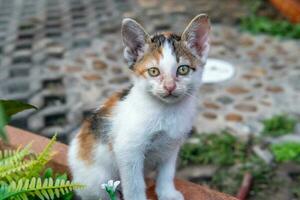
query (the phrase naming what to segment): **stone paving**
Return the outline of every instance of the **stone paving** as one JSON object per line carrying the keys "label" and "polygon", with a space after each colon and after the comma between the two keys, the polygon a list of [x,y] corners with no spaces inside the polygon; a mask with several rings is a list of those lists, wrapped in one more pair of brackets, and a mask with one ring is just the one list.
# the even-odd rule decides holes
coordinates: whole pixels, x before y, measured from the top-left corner
{"label": "stone paving", "polygon": [[300,82],[300,58],[299,60],[300,45],[299,41],[287,40],[281,40],[267,36],[253,36],[249,34],[240,32],[236,29],[222,26],[215,26],[213,33],[211,57],[223,59],[230,62],[235,65],[236,73],[233,79],[224,83],[208,85],[204,85],[200,90],[201,98],[200,106],[202,111],[198,119],[198,129],[202,131],[216,131],[222,127],[228,129],[233,129],[234,132],[240,135],[252,133],[257,134],[260,132],[262,127],[260,121],[273,115],[282,113],[293,115],[298,119],[300,116],[300,94],[299,90]]}
{"label": "stone paving", "polygon": [[129,71],[122,57],[122,45],[119,31],[122,17],[134,17],[144,25],[149,32],[168,30],[181,32],[192,17],[201,12],[206,12],[212,16],[213,23],[211,57],[228,61],[235,66],[236,73],[232,80],[214,84],[206,84],[200,89],[199,106],[199,114],[196,125],[198,132],[211,132],[223,129],[229,129],[240,136],[259,133],[261,129],[260,121],[265,118],[277,113],[288,113],[300,118],[300,50],[300,42],[293,40],[282,40],[267,36],[254,36],[247,33],[240,32],[236,24],[239,19],[245,12],[237,1],[219,1],[189,0],[184,3],[178,1],[116,0],[112,1],[96,0],[69,0],[65,1],[43,0],[0,0],[0,97],[18,99],[34,104],[40,108],[37,112],[30,111],[22,113],[14,119],[13,124],[50,136],[56,131],[60,133],[60,139],[67,141],[71,133],[77,129],[84,117],[93,108],[97,107],[102,100],[114,91],[129,84]]}

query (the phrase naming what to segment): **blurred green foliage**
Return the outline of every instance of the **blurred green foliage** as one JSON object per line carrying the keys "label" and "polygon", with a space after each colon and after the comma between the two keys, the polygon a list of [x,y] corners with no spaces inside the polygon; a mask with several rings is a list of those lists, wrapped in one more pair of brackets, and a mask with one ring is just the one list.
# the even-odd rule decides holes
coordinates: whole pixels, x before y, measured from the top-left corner
{"label": "blurred green foliage", "polygon": [[244,5],[248,8],[249,11],[248,16],[242,18],[241,21],[240,25],[242,30],[248,31],[255,34],[262,33],[280,37],[291,38],[299,39],[300,37],[300,24],[293,24],[285,20],[276,20],[263,16],[259,16],[258,12],[264,5],[271,6],[267,1],[263,0],[243,0]]}
{"label": "blurred green foliage", "polygon": [[[238,166],[224,167],[220,167],[213,176],[211,182],[207,184],[211,187],[223,192],[233,195],[235,195],[241,186],[244,174],[248,172],[252,175],[252,180],[253,180],[251,189],[249,197],[254,197],[255,200],[265,200],[267,196],[272,194],[267,192],[277,190],[280,184],[273,184],[279,182],[276,177],[275,173],[272,168],[259,158],[253,155],[251,155],[245,162]],[[272,181],[272,184],[269,182]]]}
{"label": "blurred green foliage", "polygon": [[255,34],[259,33],[263,33],[275,36],[290,38],[300,39],[300,24],[293,24],[287,21],[281,20],[273,20],[266,17],[260,16],[250,16],[242,19],[241,24],[241,28]]}
{"label": "blurred green foliage", "polygon": [[182,148],[180,155],[182,165],[193,164],[213,164],[226,166],[235,164],[240,162],[244,160],[246,155],[246,144],[238,140],[237,138],[226,132],[223,132],[219,134],[201,134],[195,137],[199,139],[199,143],[193,144],[185,144]]}
{"label": "blurred green foliage", "polygon": [[[265,163],[265,162],[255,155],[251,148],[255,138],[250,139],[249,143],[244,142],[227,132],[221,132],[223,133],[205,134],[200,134],[194,137],[200,141],[197,143],[188,143],[183,146],[180,153],[181,163],[182,167],[189,164],[212,164],[217,166],[217,170],[213,175],[211,179],[206,181],[209,186],[223,192],[233,195],[235,195],[239,188],[242,182],[244,174],[247,172],[251,173],[253,180],[253,184],[250,196],[254,196],[258,200],[266,199],[266,191],[264,190],[268,188],[272,191],[277,189],[278,184],[273,183],[277,181],[275,173],[272,167]],[[270,180],[272,180],[272,186],[269,186]],[[263,189],[264,193],[260,193]],[[267,194],[271,195],[271,192]]]}
{"label": "blurred green foliage", "polygon": [[13,115],[28,109],[37,109],[35,106],[18,101],[14,100],[1,100],[0,98],[0,138],[6,142],[8,141],[8,139],[5,131],[5,127],[9,122],[12,116]]}
{"label": "blurred green foliage", "polygon": [[[275,137],[287,134],[293,132],[297,121],[294,119],[285,115],[277,115],[263,121],[264,128],[262,137],[250,137],[247,143],[240,140],[236,137],[227,132],[208,134],[200,134],[194,133],[192,137],[192,142],[184,144],[180,152],[181,166],[192,165],[213,165],[218,168],[210,179],[204,178],[206,179],[200,181],[206,183],[211,187],[223,192],[233,195],[235,195],[241,185],[245,173],[249,172],[252,176],[253,182],[248,199],[251,200],[264,200],[277,193],[286,180],[284,180],[277,174],[278,166],[281,162],[290,161],[299,163],[300,157],[300,143],[289,143],[272,145],[268,146],[278,162],[273,165],[265,162],[254,153],[252,149],[253,145],[265,146],[267,144],[264,139],[264,135]],[[291,190],[294,196],[300,195],[298,185],[291,186]]]}
{"label": "blurred green foliage", "polygon": [[274,155],[277,162],[281,162],[294,161],[300,163],[300,143],[294,142],[286,142],[284,143],[274,144],[271,146],[271,150]]}
{"label": "blurred green foliage", "polygon": [[264,127],[262,133],[265,135],[272,136],[277,137],[275,136],[280,136],[291,133],[294,131],[297,121],[294,119],[285,115],[277,115],[265,120],[263,120],[263,123]]}
{"label": "blurred green foliage", "polygon": [[296,184],[292,189],[293,194],[295,198],[296,199],[300,199],[300,175],[298,175],[294,177],[294,179],[296,183]]}

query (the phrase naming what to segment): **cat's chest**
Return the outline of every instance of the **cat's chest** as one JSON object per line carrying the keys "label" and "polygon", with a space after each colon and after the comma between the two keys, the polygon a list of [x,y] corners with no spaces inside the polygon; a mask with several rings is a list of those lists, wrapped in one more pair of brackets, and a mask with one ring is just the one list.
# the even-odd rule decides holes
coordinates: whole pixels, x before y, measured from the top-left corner
{"label": "cat's chest", "polygon": [[174,138],[169,136],[172,134],[169,134],[165,131],[157,131],[159,132],[155,132],[150,135],[147,147],[149,150],[154,149],[161,149],[161,147],[171,147],[177,144],[180,144],[184,138],[184,136],[187,134],[183,134],[181,138]]}
{"label": "cat's chest", "polygon": [[188,132],[192,126],[192,124],[194,120],[194,116],[193,112],[183,111],[184,112],[176,111],[166,111],[164,112],[158,112],[154,114],[148,116],[147,120],[145,120],[146,125],[147,123],[148,130],[147,130],[150,135],[151,140],[154,142],[158,139],[160,140],[163,139],[169,140],[171,139],[175,139],[182,136]]}
{"label": "cat's chest", "polygon": [[156,132],[151,135],[148,142],[146,146],[146,155],[148,155],[153,158],[154,157],[165,157],[162,155],[166,154],[169,155],[169,153],[173,151],[177,146],[181,144],[184,139],[184,137],[178,138],[173,138],[168,135],[165,131],[158,131],[160,132]]}
{"label": "cat's chest", "polygon": [[195,106],[189,102],[184,102],[180,105],[158,105],[151,102],[147,102],[135,101],[137,99],[127,99],[127,101],[121,103],[116,111],[116,116],[114,120],[114,125],[117,131],[121,129],[125,132],[128,137],[132,136],[136,139],[150,140],[156,137],[156,133],[163,133],[164,136],[174,139],[179,139],[183,137],[186,133],[190,131],[196,112]]}

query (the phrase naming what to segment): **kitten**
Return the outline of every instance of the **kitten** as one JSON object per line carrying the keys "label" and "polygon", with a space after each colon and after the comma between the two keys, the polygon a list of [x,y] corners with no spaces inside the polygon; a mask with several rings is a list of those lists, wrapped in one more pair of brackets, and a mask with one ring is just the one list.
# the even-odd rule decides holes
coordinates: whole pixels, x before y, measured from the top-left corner
{"label": "kitten", "polygon": [[196,115],[197,97],[197,91],[201,83],[203,69],[208,55],[210,23],[208,18],[204,13],[195,17],[187,27],[181,36],[167,32],[150,36],[145,31],[137,22],[131,19],[124,19],[122,25],[122,36],[125,47],[124,55],[129,64],[133,74],[133,86],[120,92],[116,93],[106,100],[102,106],[88,119],[84,122],[80,131],[70,144],[69,163],[75,181],[86,185],[85,190],[79,190],[78,194],[85,200],[109,200],[107,195],[99,186],[111,179],[116,180],[121,179],[122,191],[125,200],[146,200],[144,174],[152,170],[157,171],[156,186],[156,191],[159,200],[184,200],[183,195],[175,189],[173,181],[175,172],[177,155],[181,145],[192,128],[192,124]]}

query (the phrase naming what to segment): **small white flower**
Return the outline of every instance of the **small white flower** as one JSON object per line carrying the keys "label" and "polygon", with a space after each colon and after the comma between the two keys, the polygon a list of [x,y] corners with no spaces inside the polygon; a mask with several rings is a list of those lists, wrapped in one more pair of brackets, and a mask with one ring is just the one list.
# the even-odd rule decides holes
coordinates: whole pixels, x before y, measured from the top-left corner
{"label": "small white flower", "polygon": [[107,187],[113,187],[114,183],[114,181],[113,180],[109,180],[107,185],[109,186]]}
{"label": "small white flower", "polygon": [[115,191],[118,186],[120,183],[120,181],[115,181],[113,185],[113,190]]}
{"label": "small white flower", "polygon": [[113,191],[111,192],[115,192],[116,190],[116,189],[120,183],[120,181],[116,181],[114,182],[113,180],[109,180],[107,183],[101,184],[101,188],[107,191],[108,190]]}

